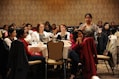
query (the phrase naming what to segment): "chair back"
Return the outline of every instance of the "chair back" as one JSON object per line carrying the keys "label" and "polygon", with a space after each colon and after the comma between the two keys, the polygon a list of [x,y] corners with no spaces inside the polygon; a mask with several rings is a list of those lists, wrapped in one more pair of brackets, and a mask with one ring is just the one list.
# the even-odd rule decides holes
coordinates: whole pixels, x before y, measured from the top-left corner
{"label": "chair back", "polygon": [[52,59],[57,60],[63,59],[63,51],[64,45],[63,41],[59,41],[53,42],[55,41],[50,41],[47,43],[48,53],[48,58]]}

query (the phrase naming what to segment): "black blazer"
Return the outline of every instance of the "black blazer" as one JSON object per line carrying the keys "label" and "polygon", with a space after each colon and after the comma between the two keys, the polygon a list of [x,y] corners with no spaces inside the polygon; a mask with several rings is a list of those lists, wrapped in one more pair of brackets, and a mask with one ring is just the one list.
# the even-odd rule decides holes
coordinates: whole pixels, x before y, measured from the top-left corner
{"label": "black blazer", "polygon": [[26,52],[24,48],[24,44],[20,41],[18,40],[16,40],[12,42],[10,51],[9,55],[8,66],[10,70],[10,72],[8,76],[8,79],[26,79],[29,66],[28,64],[28,60],[26,54]]}
{"label": "black blazer", "polygon": [[5,76],[7,72],[8,69],[7,68],[8,60],[9,48],[5,42],[6,41],[2,41],[4,40],[0,38],[0,73],[2,74],[3,72],[4,76]]}

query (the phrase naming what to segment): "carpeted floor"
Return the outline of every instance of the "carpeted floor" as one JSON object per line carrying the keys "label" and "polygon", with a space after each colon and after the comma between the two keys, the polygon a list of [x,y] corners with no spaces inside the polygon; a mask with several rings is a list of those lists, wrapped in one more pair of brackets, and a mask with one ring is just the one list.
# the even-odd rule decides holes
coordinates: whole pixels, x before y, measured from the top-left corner
{"label": "carpeted floor", "polygon": [[105,62],[99,61],[99,64],[97,66],[97,70],[98,76],[102,79],[119,79],[119,63],[116,69],[114,71],[114,76],[109,66],[108,64],[109,72],[108,71],[105,64],[103,63]]}
{"label": "carpeted floor", "polygon": [[[98,75],[100,78],[101,79],[119,79],[119,63],[117,69],[114,70],[115,74],[114,72],[114,76],[110,68],[109,67],[108,65],[109,71],[108,73],[108,71],[106,67],[106,66],[103,61],[99,61],[99,64],[97,66],[97,71]],[[63,72],[59,71],[52,71],[48,72],[48,79],[63,79]],[[70,70],[67,70],[67,79],[69,79],[70,74]],[[3,79],[1,77],[0,75],[0,79]],[[30,79],[32,78],[27,78]],[[81,78],[76,78],[79,79]],[[41,79],[40,77],[39,79]]]}
{"label": "carpeted floor", "polygon": [[[99,64],[97,66],[97,71],[98,75],[100,78],[101,79],[119,79],[119,66],[118,64],[118,68],[114,70],[114,76],[109,66],[108,64],[109,71],[108,71],[106,66],[104,62],[103,61],[99,61]],[[56,76],[56,73],[52,73],[48,75],[51,75],[47,78],[50,79],[62,79],[64,78],[60,78],[58,74],[59,74],[59,72]],[[67,79],[69,79],[70,73],[69,69],[67,72]],[[81,78],[76,78],[79,79]],[[52,75],[53,75],[53,76],[52,77]]]}

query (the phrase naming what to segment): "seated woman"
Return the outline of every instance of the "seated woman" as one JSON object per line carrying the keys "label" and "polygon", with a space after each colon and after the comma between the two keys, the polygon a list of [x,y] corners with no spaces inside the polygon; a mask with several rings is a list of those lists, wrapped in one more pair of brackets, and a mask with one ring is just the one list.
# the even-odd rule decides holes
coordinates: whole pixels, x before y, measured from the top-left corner
{"label": "seated woman", "polygon": [[71,33],[67,32],[66,25],[62,24],[60,26],[60,31],[61,32],[57,33],[57,39],[62,40],[69,40],[70,38],[70,34]]}
{"label": "seated woman", "polygon": [[17,32],[17,38],[21,41],[23,42],[26,52],[26,53],[28,57],[29,62],[30,61],[37,60],[41,60],[42,62],[42,66],[41,67],[43,68],[41,68],[44,75],[45,67],[45,58],[40,54],[36,55],[28,51],[28,44],[25,40],[24,38],[27,36],[27,32],[23,29],[19,29]]}
{"label": "seated woman", "polygon": [[[96,69],[96,65],[94,65],[98,63],[97,60],[97,55],[96,46],[94,40],[94,38],[92,37],[84,37],[83,33],[81,33],[83,32],[79,30],[77,34],[76,41],[74,45],[72,46],[72,50],[76,51],[79,55],[79,58],[82,62],[83,67],[82,65],[82,70],[83,78],[86,79],[92,79],[90,78],[97,75]],[[76,76],[71,76],[71,78],[69,79],[74,79],[72,78]]]}
{"label": "seated woman", "polygon": [[10,49],[12,41],[17,39],[16,36],[16,29],[12,28],[9,28],[8,31],[8,37],[4,39],[4,40],[9,47],[9,49]]}
{"label": "seated woman", "polygon": [[45,41],[48,41],[50,36],[51,36],[51,33],[44,31],[45,26],[44,25],[43,23],[39,24],[38,24],[36,29],[37,31],[32,34],[32,36],[31,40],[37,42],[45,42],[44,38],[48,39]]}
{"label": "seated woman", "polygon": [[71,64],[72,64],[71,69],[71,74],[70,79],[74,79],[76,75],[78,67],[79,65],[81,69],[82,61],[80,59],[80,54],[78,50],[80,50],[80,47],[78,47],[74,49],[74,48],[78,43],[78,39],[77,41],[78,36],[82,37],[83,39],[83,32],[80,30],[74,32],[70,35],[71,47],[71,48],[69,52],[69,59],[70,57],[72,61]]}

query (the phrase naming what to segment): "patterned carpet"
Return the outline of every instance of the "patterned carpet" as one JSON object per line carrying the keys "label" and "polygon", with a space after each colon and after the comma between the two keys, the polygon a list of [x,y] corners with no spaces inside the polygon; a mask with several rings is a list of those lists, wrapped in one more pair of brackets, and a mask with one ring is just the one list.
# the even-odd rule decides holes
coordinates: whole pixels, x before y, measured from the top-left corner
{"label": "patterned carpet", "polygon": [[[118,66],[114,71],[114,76],[109,66],[108,64],[109,72],[106,67],[106,66],[103,61],[99,61],[99,64],[97,66],[97,71],[98,75],[100,78],[101,79],[119,79],[119,63]],[[63,72],[62,74],[59,70],[58,72],[50,71],[52,72],[48,72],[48,79],[63,79]],[[70,70],[67,70],[67,79],[69,79],[70,74]],[[27,78],[30,79],[32,78]],[[79,79],[81,78],[76,78]],[[1,76],[0,78],[1,79]]]}
{"label": "patterned carpet", "polygon": [[102,79],[119,79],[119,63],[116,69],[114,71],[114,76],[113,74],[110,67],[109,66],[108,64],[109,72],[108,71],[106,67],[106,66],[103,61],[99,61],[99,64],[97,66],[97,70],[98,76]]}

